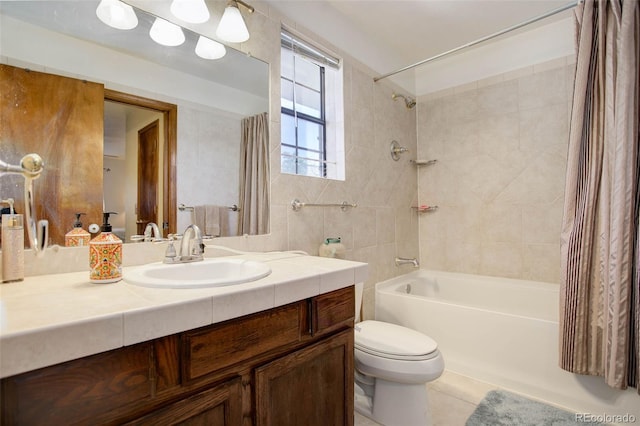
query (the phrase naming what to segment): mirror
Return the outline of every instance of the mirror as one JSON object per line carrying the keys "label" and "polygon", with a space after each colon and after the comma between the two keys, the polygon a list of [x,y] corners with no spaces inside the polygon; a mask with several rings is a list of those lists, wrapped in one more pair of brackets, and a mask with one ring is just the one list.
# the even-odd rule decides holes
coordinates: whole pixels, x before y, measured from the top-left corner
{"label": "mirror", "polygon": [[[104,84],[105,93],[117,93],[176,106],[175,150],[167,155],[165,148],[160,147],[157,198],[158,222],[175,222],[164,232],[180,232],[203,212],[212,217],[210,212],[220,207],[214,218],[225,213],[229,214],[228,235],[235,235],[235,224],[242,213],[240,182],[241,128],[243,119],[267,113],[269,105],[269,85],[268,64],[227,46],[224,58],[213,60],[200,59],[194,52],[199,35],[184,28],[186,40],[180,47],[161,46],[150,39],[149,30],[156,17],[137,8],[138,26],[132,30],[117,30],[102,23],[96,16],[97,1],[4,1],[0,2],[0,49],[3,63],[53,74]],[[117,111],[125,101],[102,103],[100,114],[106,113],[105,131],[112,128],[115,116],[120,136],[103,133],[104,144],[93,151],[104,171],[99,188],[90,188],[104,204],[104,209],[119,212],[114,227],[122,229],[124,241],[130,242],[130,236],[141,232],[126,224],[136,223],[137,203],[135,195],[139,170],[118,173],[119,180],[113,180],[118,171],[134,162],[126,153],[128,141],[131,122],[139,122],[139,114]],[[60,194],[41,193],[36,182],[36,200],[40,217],[46,218],[60,229],[52,244],[64,244],[63,235],[71,229],[74,219],[72,211],[83,211],[82,200],[78,200],[63,217],[48,214],[48,208],[60,203]],[[0,158],[13,163],[26,153],[17,137],[11,143],[1,140]],[[68,186],[86,185],[85,170],[97,167],[70,167],[65,173],[73,175]],[[0,193],[5,198],[20,190],[18,182],[2,178],[0,182]],[[46,171],[61,167],[47,165],[47,154],[41,152],[46,164],[41,180],[51,180]],[[83,217],[84,225],[101,222],[101,217]],[[162,134],[171,133],[166,120],[159,119]],[[145,119],[138,130],[163,116],[155,114],[155,118]],[[261,232],[252,229],[241,232],[249,234],[269,232],[264,228]],[[268,215],[268,204],[259,208],[262,215]],[[113,154],[114,137],[120,146]],[[240,206],[240,212],[223,208]],[[225,2],[208,2],[220,4],[220,10],[224,9]],[[179,205],[187,206],[184,210],[177,209]],[[190,207],[198,208],[197,216]]]}

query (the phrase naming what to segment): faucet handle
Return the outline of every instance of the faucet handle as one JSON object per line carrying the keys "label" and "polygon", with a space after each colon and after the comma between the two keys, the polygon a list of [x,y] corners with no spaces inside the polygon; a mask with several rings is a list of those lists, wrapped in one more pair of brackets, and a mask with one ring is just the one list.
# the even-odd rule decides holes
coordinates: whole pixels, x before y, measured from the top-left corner
{"label": "faucet handle", "polygon": [[165,254],[164,263],[174,263],[177,257],[176,249],[175,248],[173,242],[173,238],[169,237],[169,243],[165,251]]}
{"label": "faucet handle", "polygon": [[203,239],[198,239],[200,240],[197,240],[194,246],[194,254],[197,255],[204,255],[205,245],[202,240]]}

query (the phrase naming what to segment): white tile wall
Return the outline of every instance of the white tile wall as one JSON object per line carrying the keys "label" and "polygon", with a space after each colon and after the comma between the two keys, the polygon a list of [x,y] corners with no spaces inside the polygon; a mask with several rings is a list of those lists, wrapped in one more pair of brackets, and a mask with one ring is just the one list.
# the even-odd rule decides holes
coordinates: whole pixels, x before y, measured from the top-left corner
{"label": "white tile wall", "polygon": [[572,58],[564,58],[513,72],[424,97],[418,105],[418,153],[422,160],[438,159],[438,164],[420,169],[418,180],[420,204],[439,205],[438,212],[420,214],[420,249],[422,265],[428,268],[469,273],[558,282],[560,277],[560,232],[564,186],[572,73]]}
{"label": "white tile wall", "polygon": [[[325,238],[339,236],[347,249],[347,259],[369,262],[370,266],[364,294],[365,317],[373,317],[373,283],[407,272],[393,264],[394,256],[418,257],[418,217],[409,208],[417,202],[416,169],[408,161],[416,156],[416,110],[408,110],[402,102],[394,102],[391,97],[395,89],[390,82],[373,82],[374,73],[356,61],[338,47],[327,44],[291,21],[286,24],[340,55],[344,60],[344,81],[346,181],[334,181],[280,174],[279,147],[280,124],[279,109],[280,84],[279,43],[280,16],[266,5],[258,3],[257,10],[248,23],[252,38],[240,48],[270,63],[271,83],[271,188],[272,192],[271,233],[266,239],[261,237],[260,247],[306,251],[311,254],[318,254],[318,247]],[[338,203],[345,201],[357,203],[359,207],[344,212],[337,208],[304,208],[298,212],[292,211],[290,204],[294,197],[309,203]],[[394,162],[389,156],[389,144],[394,139],[411,150],[398,162]],[[258,238],[249,237],[249,246]]]}

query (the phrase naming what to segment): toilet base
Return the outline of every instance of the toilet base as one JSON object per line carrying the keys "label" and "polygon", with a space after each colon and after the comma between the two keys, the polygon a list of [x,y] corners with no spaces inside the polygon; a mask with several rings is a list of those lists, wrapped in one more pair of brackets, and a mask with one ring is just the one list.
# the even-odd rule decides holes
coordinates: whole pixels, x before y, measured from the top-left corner
{"label": "toilet base", "polygon": [[432,424],[428,401],[426,384],[405,384],[392,382],[376,378],[373,396],[367,395],[360,389],[356,389],[355,402],[355,408],[357,412],[373,420],[386,426],[428,426]]}

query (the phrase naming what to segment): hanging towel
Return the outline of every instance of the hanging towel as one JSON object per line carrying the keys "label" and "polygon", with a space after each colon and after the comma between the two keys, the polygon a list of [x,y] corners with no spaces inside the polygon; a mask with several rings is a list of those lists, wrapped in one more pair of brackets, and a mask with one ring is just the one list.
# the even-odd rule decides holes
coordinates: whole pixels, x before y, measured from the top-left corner
{"label": "hanging towel", "polygon": [[205,226],[203,229],[205,235],[210,236],[217,237],[221,235],[221,230],[220,221],[221,217],[220,213],[221,207],[213,205],[205,205]]}
{"label": "hanging towel", "polygon": [[212,205],[200,205],[194,207],[192,218],[193,223],[199,227],[204,236],[218,237],[221,235],[220,220],[220,206]]}
{"label": "hanging towel", "polygon": [[204,232],[206,223],[205,220],[205,206],[194,206],[194,208],[192,212],[192,223],[199,227],[200,228],[202,232]]}
{"label": "hanging towel", "polygon": [[220,217],[220,236],[233,236],[237,235],[238,210],[233,210],[226,206],[222,206],[219,211]]}

